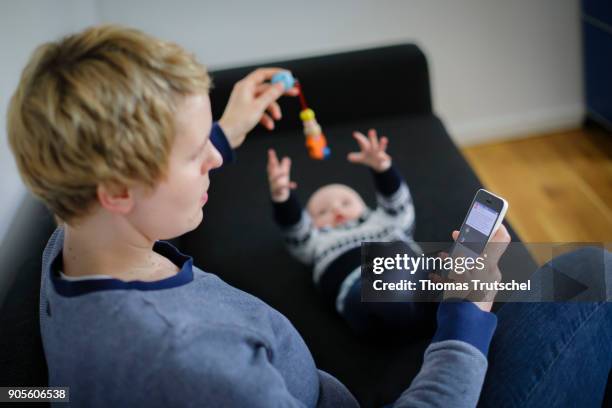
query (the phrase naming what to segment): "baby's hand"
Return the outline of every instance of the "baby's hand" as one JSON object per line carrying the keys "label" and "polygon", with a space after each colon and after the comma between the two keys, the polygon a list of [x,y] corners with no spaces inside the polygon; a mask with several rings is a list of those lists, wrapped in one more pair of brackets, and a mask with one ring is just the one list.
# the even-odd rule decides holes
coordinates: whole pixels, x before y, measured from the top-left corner
{"label": "baby's hand", "polygon": [[352,152],[348,154],[347,158],[349,162],[367,165],[377,172],[385,172],[391,165],[391,158],[386,152],[388,141],[387,137],[383,136],[378,140],[376,129],[370,129],[368,132],[368,137],[361,133],[356,131],[353,134],[361,150],[360,152]]}
{"label": "baby's hand", "polygon": [[267,166],[268,180],[269,182],[272,201],[277,202],[285,202],[289,197],[291,189],[295,189],[298,185],[290,179],[291,158],[285,157],[279,162],[276,153],[273,149],[268,149],[268,162]]}

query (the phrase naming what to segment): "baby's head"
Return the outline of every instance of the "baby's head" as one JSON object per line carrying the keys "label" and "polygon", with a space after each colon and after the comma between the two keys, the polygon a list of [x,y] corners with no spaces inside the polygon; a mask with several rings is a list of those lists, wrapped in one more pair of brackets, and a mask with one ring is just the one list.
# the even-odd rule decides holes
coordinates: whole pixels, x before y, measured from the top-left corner
{"label": "baby's head", "polygon": [[326,227],[334,227],[358,218],[364,213],[366,206],[362,199],[356,191],[349,187],[341,184],[331,184],[322,187],[315,191],[310,198],[307,205],[307,210],[317,228]]}

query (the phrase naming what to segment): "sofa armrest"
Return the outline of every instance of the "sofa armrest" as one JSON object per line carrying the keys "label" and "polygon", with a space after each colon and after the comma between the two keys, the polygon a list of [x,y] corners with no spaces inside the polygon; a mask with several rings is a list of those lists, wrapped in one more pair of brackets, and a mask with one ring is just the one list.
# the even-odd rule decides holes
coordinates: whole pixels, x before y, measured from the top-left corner
{"label": "sofa armrest", "polygon": [[[426,58],[420,49],[414,44],[395,45],[271,63],[265,65],[287,68],[301,81],[307,101],[315,112],[322,126],[358,118],[377,117],[391,115],[419,115],[432,113],[428,68]],[[213,116],[216,120],[221,116],[234,83],[259,66],[254,65],[211,72],[214,86],[211,95]],[[298,129],[302,126],[298,119],[299,105],[297,98],[285,98],[280,101],[285,118],[276,125],[278,130]]]}

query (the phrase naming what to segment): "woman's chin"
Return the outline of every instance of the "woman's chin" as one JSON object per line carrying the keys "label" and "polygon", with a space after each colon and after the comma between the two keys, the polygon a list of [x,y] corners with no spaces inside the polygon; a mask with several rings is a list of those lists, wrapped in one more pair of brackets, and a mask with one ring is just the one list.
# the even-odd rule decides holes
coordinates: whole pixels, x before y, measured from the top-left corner
{"label": "woman's chin", "polygon": [[203,217],[203,210],[202,208],[198,208],[194,213],[194,215],[187,220],[187,228],[179,234],[177,235],[182,235],[189,232],[194,230],[202,223]]}

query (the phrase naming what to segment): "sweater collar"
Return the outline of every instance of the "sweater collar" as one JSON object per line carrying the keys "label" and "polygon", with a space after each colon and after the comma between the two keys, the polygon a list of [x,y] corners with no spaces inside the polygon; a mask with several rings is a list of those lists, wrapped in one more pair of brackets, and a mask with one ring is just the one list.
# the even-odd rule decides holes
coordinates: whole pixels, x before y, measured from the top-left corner
{"label": "sweater collar", "polygon": [[193,280],[193,258],[184,254],[167,241],[157,241],[154,245],[153,250],[159,254],[167,258],[181,269],[178,273],[170,277],[155,281],[123,281],[115,278],[97,279],[77,281],[69,281],[62,279],[59,275],[59,270],[63,269],[63,228],[59,227],[57,232],[57,239],[54,241],[56,245],[55,255],[47,265],[45,271],[49,277],[56,291],[61,295],[67,297],[72,297],[98,291],[123,289],[124,290],[139,290],[144,291],[169,289],[187,284]]}

